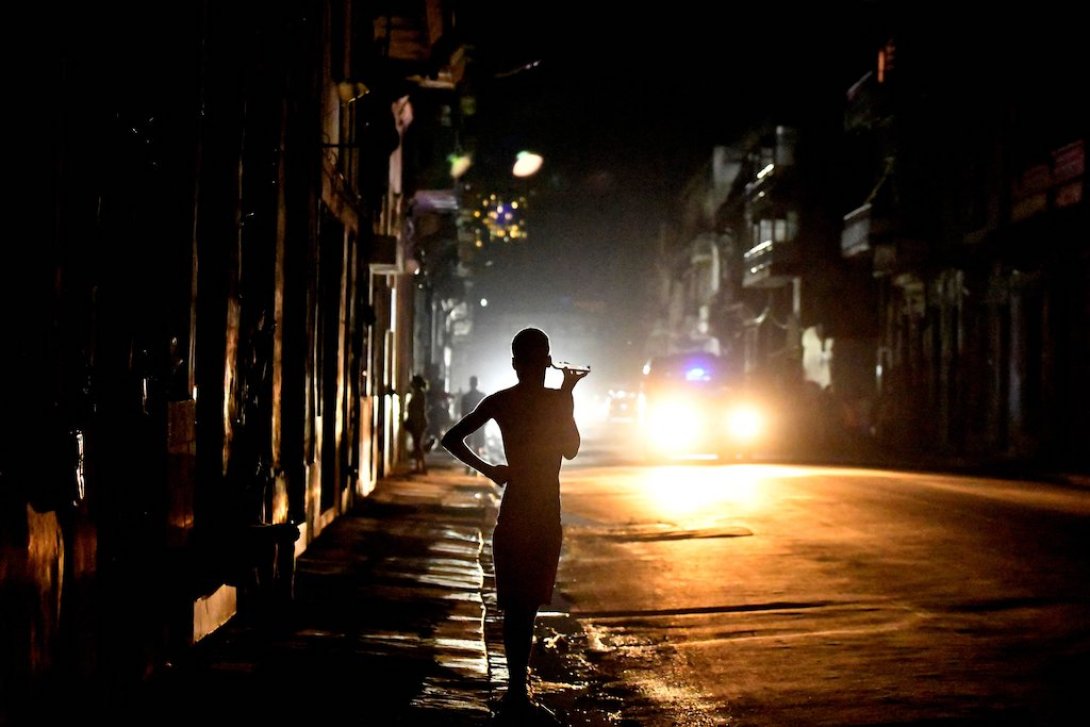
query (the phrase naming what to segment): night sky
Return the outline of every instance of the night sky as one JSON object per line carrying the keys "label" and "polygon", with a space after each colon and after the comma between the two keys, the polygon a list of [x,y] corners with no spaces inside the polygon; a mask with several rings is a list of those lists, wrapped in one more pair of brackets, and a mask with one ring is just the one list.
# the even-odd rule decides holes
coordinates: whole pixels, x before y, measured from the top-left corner
{"label": "night sky", "polygon": [[1070,66],[1086,63],[1077,22],[1065,22],[1063,5],[1050,0],[1006,5],[868,0],[804,3],[713,3],[682,0],[654,5],[614,4],[547,2],[484,4],[487,30],[478,36],[480,60],[492,73],[478,85],[482,150],[511,155],[519,148],[533,147],[547,159],[533,184],[530,241],[504,261],[491,281],[497,306],[562,307],[582,298],[602,299],[617,324],[639,324],[644,275],[662,222],[671,221],[681,187],[711,156],[713,145],[734,143],[747,130],[763,123],[842,126],[846,91],[874,65],[877,48],[899,29],[913,29],[925,55],[938,43],[946,55],[981,71],[975,77],[959,67],[967,85],[990,84],[1001,94],[1016,83],[1037,91],[1047,105],[1073,93],[1060,78],[1086,76]]}
{"label": "night sky", "polygon": [[547,160],[533,183],[529,242],[496,262],[496,273],[482,281],[496,305],[491,310],[560,307],[587,300],[605,301],[609,315],[622,327],[638,326],[644,279],[661,223],[668,220],[682,184],[710,159],[714,144],[735,142],[742,133],[762,121],[782,123],[809,117],[841,124],[843,94],[869,67],[882,32],[878,18],[881,2],[812,3],[792,12],[783,6],[700,3],[684,0],[655,6],[621,5],[619,14],[587,9],[595,4],[513,2],[489,16],[479,40],[480,59],[492,72],[480,86],[481,150],[502,157],[520,148],[534,148]]}

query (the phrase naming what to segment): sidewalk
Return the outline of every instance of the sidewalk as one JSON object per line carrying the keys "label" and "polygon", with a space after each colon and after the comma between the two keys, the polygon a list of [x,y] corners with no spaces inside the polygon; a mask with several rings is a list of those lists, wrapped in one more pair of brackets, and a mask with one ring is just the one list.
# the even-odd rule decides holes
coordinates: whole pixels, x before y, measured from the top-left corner
{"label": "sidewalk", "polygon": [[277,725],[300,719],[344,715],[349,724],[449,726],[489,724],[507,679],[496,612],[488,537],[498,500],[490,481],[468,475],[445,455],[433,455],[429,475],[399,474],[383,480],[357,510],[334,521],[297,561],[294,601],[285,613],[261,620],[237,617],[193,648],[191,653],[151,683],[137,710],[144,720],[154,713],[174,722],[243,720],[251,724],[269,720]]}

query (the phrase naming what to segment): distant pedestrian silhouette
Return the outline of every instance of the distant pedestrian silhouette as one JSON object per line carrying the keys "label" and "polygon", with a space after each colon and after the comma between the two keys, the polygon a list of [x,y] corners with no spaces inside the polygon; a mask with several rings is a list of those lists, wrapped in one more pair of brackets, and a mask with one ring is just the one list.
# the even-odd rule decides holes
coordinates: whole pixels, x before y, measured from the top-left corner
{"label": "distant pedestrian silhouette", "polygon": [[429,421],[427,413],[427,382],[421,375],[413,375],[411,382],[411,387],[406,406],[405,427],[411,438],[411,450],[413,466],[413,471],[423,473],[428,472],[425,457],[425,439],[427,435]]}
{"label": "distant pedestrian silhouette", "polygon": [[[588,372],[563,369],[564,379],[559,390],[544,387],[545,372],[552,364],[548,336],[534,327],[521,330],[512,340],[512,364],[519,382],[514,386],[484,397],[474,410],[462,417],[443,437],[442,444],[451,454],[505,488],[493,537],[493,552],[498,602],[504,614],[503,630],[509,681],[502,712],[511,715],[528,714],[535,708],[530,701],[528,674],[537,608],[551,601],[562,542],[559,478],[562,459],[574,459],[582,441],[574,419],[572,390]],[[464,442],[467,436],[483,427],[489,420],[495,420],[500,430],[508,465],[486,462]]]}
{"label": "distant pedestrian silhouette", "polygon": [[[484,398],[485,394],[478,387],[479,381],[477,376],[470,376],[469,382],[470,389],[459,398],[459,417],[464,417],[474,410]],[[465,440],[468,447],[479,456],[484,456],[486,444],[485,428],[481,427],[468,435]],[[467,473],[475,471],[467,464],[466,469]]]}
{"label": "distant pedestrian silhouette", "polygon": [[452,396],[446,389],[442,381],[433,381],[428,384],[427,411],[428,427],[425,446],[425,451],[431,451],[434,444],[440,441],[443,435],[449,427],[453,419],[451,412]]}

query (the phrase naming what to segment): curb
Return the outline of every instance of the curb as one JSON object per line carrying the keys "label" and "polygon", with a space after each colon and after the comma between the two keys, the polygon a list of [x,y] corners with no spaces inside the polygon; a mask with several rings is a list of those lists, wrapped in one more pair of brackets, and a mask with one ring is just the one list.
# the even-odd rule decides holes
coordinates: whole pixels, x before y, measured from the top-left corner
{"label": "curb", "polygon": [[[502,617],[498,610],[495,593],[495,578],[490,536],[498,511],[500,494],[493,484],[484,477],[465,473],[462,466],[450,459],[433,454],[428,457],[428,473],[415,473],[404,469],[383,479],[367,499],[377,503],[420,508],[432,505],[444,516],[452,514],[477,524],[480,544],[478,559],[481,575],[478,593],[482,610],[479,634],[481,650],[487,663],[487,690],[478,697],[493,717],[507,685],[507,671],[502,628]],[[437,499],[436,488],[442,488],[447,491]]]}

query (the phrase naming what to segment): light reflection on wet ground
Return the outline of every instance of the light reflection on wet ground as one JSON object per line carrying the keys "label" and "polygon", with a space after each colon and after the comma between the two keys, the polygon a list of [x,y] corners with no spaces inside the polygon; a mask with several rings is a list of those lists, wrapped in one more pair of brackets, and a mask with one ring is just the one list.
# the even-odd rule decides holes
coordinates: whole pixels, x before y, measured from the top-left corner
{"label": "light reflection on wet ground", "polygon": [[745,537],[754,535],[751,530],[742,526],[723,526],[692,529],[678,527],[668,523],[649,523],[630,526],[612,527],[573,527],[581,535],[602,538],[620,542],[722,538]]}
{"label": "light reflection on wet ground", "polygon": [[462,574],[445,574],[441,572],[436,572],[428,574],[424,574],[417,577],[417,580],[421,583],[454,589],[464,587],[468,579],[459,576]]}
{"label": "light reflection on wet ground", "polygon": [[[622,683],[607,685],[622,703],[626,714],[647,713],[646,705],[654,705],[655,713],[671,715],[674,724],[690,727],[721,727],[731,723],[724,720],[723,708],[712,697],[693,690],[683,675],[674,674],[670,666],[676,661],[661,659],[663,650],[671,650],[672,646],[661,635],[650,639],[647,634],[635,635],[623,627],[606,627],[579,620],[586,657],[595,663],[600,673],[614,673],[621,677]],[[620,710],[606,712],[602,715],[607,721],[600,724],[625,724]]]}
{"label": "light reflection on wet ground", "polygon": [[705,526],[705,518],[711,513],[731,512],[743,514],[766,507],[765,492],[762,483],[767,474],[763,467],[745,466],[712,469],[672,466],[647,468],[641,472],[637,490],[643,494],[643,509],[665,521],[678,523],[683,528],[699,528]]}
{"label": "light reflection on wet ground", "polygon": [[490,714],[487,706],[478,701],[465,699],[465,689],[469,687],[488,694],[490,674],[488,659],[483,640],[484,606],[478,599],[474,609],[470,608],[464,615],[453,614],[437,625],[428,638],[429,645],[434,649],[434,660],[439,669],[436,673],[429,675],[412,703],[413,708],[440,713],[448,710],[476,714],[483,718]]}
{"label": "light reflection on wet ground", "polygon": [[573,727],[616,727],[622,724],[622,705],[629,691],[605,680],[594,663],[608,648],[597,640],[595,634],[584,629],[583,625],[564,611],[546,610],[539,613],[536,631],[537,641],[533,658],[532,683],[537,698],[557,713],[563,724]]}

